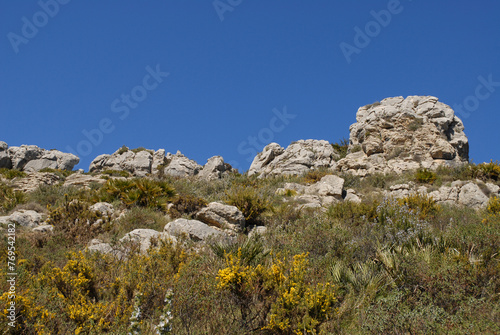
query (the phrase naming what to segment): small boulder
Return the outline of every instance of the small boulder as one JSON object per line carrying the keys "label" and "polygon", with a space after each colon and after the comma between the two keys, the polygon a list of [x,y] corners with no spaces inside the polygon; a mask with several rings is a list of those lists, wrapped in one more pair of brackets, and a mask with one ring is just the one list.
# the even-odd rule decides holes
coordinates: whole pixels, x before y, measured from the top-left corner
{"label": "small boulder", "polygon": [[470,182],[461,187],[460,192],[458,198],[458,202],[459,204],[474,208],[481,208],[486,206],[488,202],[489,198],[488,198],[477,184]]}
{"label": "small boulder", "polygon": [[327,175],[322,177],[320,181],[310,186],[306,190],[306,194],[310,194],[322,196],[331,196],[337,198],[338,200],[342,200],[343,188],[344,183],[344,179],[339,177],[335,175]]}
{"label": "small boulder", "polygon": [[244,229],[245,225],[245,218],[241,211],[237,207],[219,203],[217,202],[210,202],[208,206],[201,209],[196,215],[196,219],[197,219],[209,225],[215,226],[219,228],[226,229],[230,229],[236,232],[240,232]]}
{"label": "small boulder", "polygon": [[225,175],[233,171],[232,167],[227,162],[226,164],[221,156],[216,156],[209,158],[203,169],[199,172],[198,177],[208,180],[214,180],[222,178]]}
{"label": "small boulder", "polygon": [[196,220],[191,220],[180,218],[168,223],[164,228],[164,232],[168,234],[177,237],[181,237],[183,234],[190,238],[193,242],[204,241],[210,237],[218,239],[224,239],[229,236],[223,232],[208,225],[200,221]]}
{"label": "small boulder", "polygon": [[19,210],[7,216],[0,217],[0,223],[5,225],[9,223],[14,223],[17,225],[24,227],[33,228],[39,226],[44,220],[43,215],[35,211],[31,210]]}

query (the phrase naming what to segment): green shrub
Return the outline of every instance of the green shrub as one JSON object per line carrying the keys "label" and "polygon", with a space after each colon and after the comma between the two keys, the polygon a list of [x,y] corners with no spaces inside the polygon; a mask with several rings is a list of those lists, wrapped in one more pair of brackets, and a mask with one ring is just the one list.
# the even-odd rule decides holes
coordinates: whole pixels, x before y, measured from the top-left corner
{"label": "green shrub", "polygon": [[0,174],[4,176],[4,177],[8,179],[21,178],[25,177],[27,175],[25,172],[15,169],[0,168]]}
{"label": "green shrub", "polygon": [[130,150],[135,153],[141,152],[142,151],[146,151],[153,155],[154,153],[154,151],[152,150],[146,149],[143,147],[140,147]]}
{"label": "green shrub", "polygon": [[259,189],[249,186],[236,186],[226,192],[226,202],[230,205],[236,206],[243,214],[246,220],[247,224],[255,224],[260,214],[269,209],[270,205],[269,201]]}
{"label": "green shrub", "polygon": [[313,170],[309,170],[304,176],[304,182],[308,184],[313,184],[321,180],[324,176],[332,174],[332,170],[326,168],[320,168],[322,169]]}
{"label": "green shrub", "polygon": [[415,173],[414,177],[415,179],[418,183],[426,183],[431,184],[436,180],[437,176],[434,172],[428,169],[424,168],[425,169],[418,169]]}
{"label": "green shrub", "polygon": [[124,145],[118,150],[117,154],[120,155],[124,153],[129,151],[129,148]]}
{"label": "green shrub", "polygon": [[331,144],[334,149],[339,155],[338,159],[336,160],[339,160],[346,157],[348,150],[349,144],[349,140],[344,138],[335,143]]}
{"label": "green shrub", "polygon": [[62,232],[71,239],[76,240],[84,244],[101,233],[110,229],[109,220],[108,218],[104,217],[98,212],[90,211],[88,203],[76,200],[72,200],[71,202],[67,202],[61,206],[55,208],[48,206],[49,214],[47,223],[53,225],[55,229]]}
{"label": "green shrub", "polygon": [[486,180],[490,179],[496,181],[498,181],[500,176],[500,166],[498,162],[496,161],[497,162],[490,161],[490,163],[484,163],[477,165],[479,172],[481,178]]}
{"label": "green shrub", "polygon": [[175,191],[166,181],[158,181],[146,178],[138,178],[134,179],[109,179],[100,191],[99,200],[103,201],[112,202],[116,200],[119,200],[128,208],[135,206],[145,207],[165,210],[168,201],[174,197]]}
{"label": "green shrub", "polygon": [[362,149],[361,145],[357,144],[351,147],[353,148],[350,149],[350,153],[353,153],[360,152]]}
{"label": "green shrub", "polygon": [[0,183],[0,213],[6,213],[14,208],[18,205],[26,202],[26,197],[24,193],[19,191],[14,190],[10,187],[5,184]]}
{"label": "green shrub", "polygon": [[426,218],[430,216],[435,216],[440,209],[435,200],[425,194],[415,193],[403,198],[398,199],[398,203],[402,206],[406,206],[410,209],[418,213],[420,218],[422,219]]}
{"label": "green shrub", "polygon": [[65,170],[59,169],[46,168],[42,169],[38,172],[46,172],[55,174],[64,180],[66,178],[76,172],[74,171]]}
{"label": "green shrub", "polygon": [[195,196],[189,195],[180,195],[173,201],[169,208],[168,212],[172,218],[179,218],[185,215],[189,216],[200,210],[202,208],[207,206],[207,202],[203,199]]}
{"label": "green shrub", "polygon": [[489,199],[487,206],[487,211],[493,215],[500,214],[500,198],[499,198],[495,196]]}

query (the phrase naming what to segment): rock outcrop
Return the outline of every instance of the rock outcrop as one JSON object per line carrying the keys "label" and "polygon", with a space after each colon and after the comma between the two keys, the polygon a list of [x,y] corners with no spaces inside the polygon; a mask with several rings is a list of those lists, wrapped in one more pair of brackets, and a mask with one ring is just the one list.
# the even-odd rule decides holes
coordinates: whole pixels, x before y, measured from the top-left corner
{"label": "rock outcrop", "polygon": [[179,151],[176,154],[166,153],[164,149],[160,149],[156,151],[144,149],[135,149],[131,150],[125,146],[110,155],[106,153],[97,157],[90,163],[89,172],[102,172],[106,170],[125,171],[129,172],[132,176],[143,177],[149,175],[167,175],[177,177],[182,177],[197,176],[210,180],[222,178],[224,175],[233,171],[232,167],[224,161],[222,157],[216,156],[210,158],[205,166],[199,165],[196,161],[192,160],[185,156]]}
{"label": "rock outcrop", "polygon": [[196,219],[197,219],[207,224],[218,227],[222,229],[230,229],[236,232],[242,232],[245,226],[245,218],[241,211],[237,207],[224,204],[216,202],[210,202],[208,206],[201,209],[196,215]]}
{"label": "rock outcrop", "polygon": [[165,158],[165,162],[161,165],[164,174],[176,177],[185,177],[197,175],[203,167],[193,160],[190,159],[185,156],[179,151],[174,155],[168,152]]}
{"label": "rock outcrop", "polygon": [[14,179],[11,184],[14,189],[19,191],[26,192],[32,192],[36,190],[43,185],[53,185],[57,184],[61,181],[60,177],[53,173],[47,172],[34,172],[32,173],[28,173],[25,177],[19,178]]}
{"label": "rock outcrop", "polygon": [[44,220],[44,215],[32,210],[20,210],[16,211],[9,215],[0,217],[0,225],[5,225],[9,223],[13,223],[23,227],[34,228],[40,225]]}
{"label": "rock outcrop", "polygon": [[357,122],[350,127],[350,133],[348,155],[339,161],[337,166],[340,171],[348,171],[360,175],[376,173],[396,173],[421,167],[433,169],[441,165],[447,165],[454,166],[468,162],[468,140],[464,133],[463,123],[449,106],[438,101],[437,97],[427,96],[409,96],[405,99],[401,97],[388,98],[376,103],[359,108],[356,117]]}
{"label": "rock outcrop", "polygon": [[195,242],[206,241],[209,237],[217,240],[227,240],[229,237],[229,235],[222,231],[197,220],[191,220],[180,218],[168,223],[164,228],[164,233],[176,237],[180,237],[184,236],[190,239]]}
{"label": "rock outcrop", "polygon": [[223,158],[220,156],[215,156],[208,159],[207,163],[203,167],[203,169],[199,172],[198,176],[203,179],[210,180],[221,179],[225,175],[234,172],[234,171],[230,164],[224,162]]}
{"label": "rock outcrop", "polygon": [[153,163],[153,157],[156,157],[154,152],[150,150],[146,150],[134,151],[124,147],[119,149],[112,154],[105,154],[97,156],[91,163],[89,168],[89,172],[100,172],[108,170],[127,171],[135,176],[142,177],[150,174]]}
{"label": "rock outcrop", "polygon": [[416,193],[429,196],[439,204],[458,205],[479,209],[487,206],[490,197],[495,196],[500,197],[500,186],[490,183],[484,183],[478,179],[474,181],[455,181],[450,184],[439,187],[439,189],[431,191],[425,186],[419,186],[412,182],[390,186],[390,190],[384,192],[384,196],[390,196],[396,198],[401,198],[409,196]]}
{"label": "rock outcrop", "polygon": [[6,142],[0,142],[0,168],[17,169],[22,171],[31,172],[39,171],[46,168],[65,170],[72,170],[79,161],[78,157],[70,153],[66,153],[56,150],[48,150],[40,148],[35,145],[25,145],[9,147]]}
{"label": "rock outcrop", "polygon": [[253,161],[248,172],[249,175],[259,174],[262,177],[273,175],[299,175],[311,170],[322,168],[335,168],[339,155],[328,141],[322,140],[311,140],[301,140],[292,143],[285,149],[276,143],[272,143],[266,146],[263,151],[256,156]]}

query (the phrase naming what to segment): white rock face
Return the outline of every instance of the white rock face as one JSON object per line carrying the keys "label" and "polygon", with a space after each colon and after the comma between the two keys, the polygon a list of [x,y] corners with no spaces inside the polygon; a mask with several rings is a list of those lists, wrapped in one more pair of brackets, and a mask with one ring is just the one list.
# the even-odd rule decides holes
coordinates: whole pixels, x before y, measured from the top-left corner
{"label": "white rock face", "polygon": [[323,197],[330,196],[334,197],[340,200],[342,200],[344,181],[344,179],[334,175],[325,175],[320,181],[310,186],[306,189],[306,193],[316,195]]}
{"label": "white rock face", "polygon": [[331,168],[335,168],[336,164],[334,160],[338,158],[338,154],[328,141],[320,140],[300,140],[290,144],[285,150],[276,143],[272,143],[266,146],[263,151],[256,156],[253,161],[248,172],[248,175],[258,174],[262,177],[273,175],[299,175],[314,169],[322,167]]}
{"label": "white rock face", "polygon": [[[466,181],[455,181],[451,183],[451,186],[442,186],[437,190],[429,192],[426,186],[418,186],[413,183],[395,185],[390,187],[390,191],[385,191],[384,195],[396,198],[403,198],[417,193],[429,196],[439,204],[460,205],[478,209],[486,207],[491,196],[500,196],[500,187],[491,183],[483,184],[477,180],[476,182]],[[479,185],[483,185],[483,190]]]}
{"label": "white rock face", "polygon": [[33,172],[48,168],[66,170],[72,170],[75,165],[79,163],[79,158],[71,153],[66,153],[56,150],[48,150],[40,148],[35,145],[25,145],[9,147],[5,142],[0,142],[0,167],[12,168],[28,172]]}
{"label": "white rock face", "polygon": [[179,151],[174,155],[167,152],[166,159],[166,166],[164,169],[164,174],[176,177],[185,177],[197,175],[203,167],[197,163],[193,160],[190,160]]}
{"label": "white rock face", "polygon": [[202,170],[198,173],[198,177],[208,180],[214,180],[222,178],[226,174],[233,172],[233,170],[230,164],[224,162],[223,158],[220,156],[215,156],[210,158],[209,158],[207,162],[204,166]]}
{"label": "white rock face", "polygon": [[462,121],[457,117],[449,106],[438,101],[437,97],[427,96],[410,96],[405,99],[401,97],[387,98],[378,103],[359,108],[356,117],[357,122],[350,127],[349,150],[348,156],[338,162],[338,170],[347,171],[360,175],[376,173],[397,173],[422,167],[434,169],[441,165],[449,165],[453,166],[468,162],[468,141],[463,131],[464,127]]}
{"label": "white rock face", "polygon": [[489,199],[480,188],[477,184],[470,182],[461,187],[460,192],[458,198],[458,203],[465,206],[476,208],[485,207]]}
{"label": "white rock face", "polygon": [[179,237],[185,235],[190,238],[193,242],[203,241],[210,237],[218,239],[224,239],[228,237],[225,233],[200,221],[196,220],[191,220],[180,218],[168,223],[164,228],[164,232],[172,236]]}
{"label": "white rock face", "polygon": [[45,185],[54,185],[60,183],[60,177],[55,174],[47,172],[32,172],[26,174],[28,175],[22,178],[17,178],[12,181],[12,185],[14,189],[19,191],[26,192],[32,192],[39,188],[40,186]]}
{"label": "white rock face", "polygon": [[224,229],[230,229],[236,232],[240,232],[244,229],[245,225],[245,219],[243,214],[237,207],[224,204],[216,202],[210,202],[207,207],[201,209],[196,215],[196,219],[197,219],[209,225],[215,226]]}
{"label": "white rock face", "polygon": [[138,177],[143,177],[150,173],[152,167],[154,154],[147,150],[140,151],[135,153],[131,150],[124,151],[119,149],[111,155],[104,154],[97,157],[92,161],[89,168],[89,172],[100,172],[108,170],[126,171]]}
{"label": "white rock face", "polygon": [[175,238],[151,229],[136,229],[126,234],[122,239],[121,237],[120,242],[123,244],[131,243],[130,242],[139,244],[141,253],[145,253],[150,248],[152,239],[161,240],[161,239],[170,238],[171,240],[175,240]]}
{"label": "white rock face", "polygon": [[44,220],[43,215],[35,211],[31,210],[20,210],[15,212],[10,215],[0,217],[0,224],[5,225],[9,223],[14,223],[17,225],[24,227],[33,228],[39,226]]}
{"label": "white rock face", "polygon": [[105,217],[111,218],[113,215],[115,211],[113,205],[109,203],[105,202],[98,202],[89,207],[89,210],[96,212],[100,214]]}

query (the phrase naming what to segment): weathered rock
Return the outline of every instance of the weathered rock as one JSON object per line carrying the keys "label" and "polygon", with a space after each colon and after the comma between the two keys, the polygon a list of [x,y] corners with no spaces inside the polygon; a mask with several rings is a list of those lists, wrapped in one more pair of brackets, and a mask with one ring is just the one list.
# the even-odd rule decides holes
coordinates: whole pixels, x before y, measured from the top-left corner
{"label": "weathered rock", "polygon": [[346,196],[344,197],[344,201],[350,201],[356,203],[361,203],[362,201],[361,199],[353,189],[347,189],[346,192]]}
{"label": "weathered rock", "polygon": [[220,156],[215,156],[210,158],[209,158],[207,162],[204,166],[202,170],[198,173],[198,177],[209,180],[213,180],[222,178],[226,174],[233,172],[233,170],[230,164],[224,162],[223,158]]}
{"label": "weathered rock", "polygon": [[0,224],[5,225],[9,223],[14,223],[17,225],[24,227],[33,228],[40,225],[44,220],[43,215],[35,211],[31,210],[19,210],[7,216],[0,217]]}
{"label": "weathered rock", "polygon": [[483,192],[477,184],[470,182],[461,187],[460,192],[458,198],[458,203],[469,207],[476,208],[485,207],[489,199]]}
{"label": "weathered rock", "polygon": [[90,189],[91,185],[94,184],[103,184],[107,181],[106,180],[97,176],[87,175],[80,173],[74,173],[66,178],[63,185],[65,186],[69,186],[82,187],[88,189]]}
{"label": "weathered rock", "polygon": [[7,143],[0,141],[0,168],[6,168],[11,169],[12,167],[12,162],[7,151],[8,147]]}
{"label": "weathered rock", "polygon": [[341,201],[343,192],[344,179],[341,178],[335,175],[325,175],[320,181],[306,188],[306,194],[310,194],[317,195],[322,197],[331,196],[336,198]]}
{"label": "weathered rock", "polygon": [[324,167],[333,169],[336,165],[335,161],[339,156],[330,143],[323,140],[300,140],[290,144],[285,150],[276,143],[272,143],[265,147],[263,151],[256,156],[253,161],[247,175],[259,174],[261,178],[270,175],[299,175],[312,170]]}
{"label": "weathered rock", "polygon": [[197,163],[193,160],[190,160],[179,151],[174,155],[170,154],[172,153],[167,153],[166,158],[166,166],[163,171],[165,175],[168,175],[176,177],[185,177],[197,175],[202,168],[202,166]]}
{"label": "weathered rock", "polygon": [[110,218],[112,217],[115,211],[112,204],[105,202],[98,202],[89,207],[89,210],[96,212],[105,217]]}
{"label": "weathered rock", "polygon": [[47,168],[66,170],[72,170],[75,165],[79,163],[79,158],[71,153],[66,153],[56,150],[46,150],[33,145],[22,145],[18,147],[14,146],[7,149],[7,151],[11,161],[11,166],[12,168],[30,172],[38,171],[42,169]]}
{"label": "weathered rock", "polygon": [[437,98],[429,96],[410,96],[405,99],[403,97],[387,98],[378,103],[359,108],[356,117],[357,123],[350,126],[349,154],[338,162],[337,168],[342,171],[347,171],[360,175],[376,173],[399,173],[417,168],[421,166],[433,169],[441,165],[454,166],[468,162],[468,141],[463,131],[464,127],[462,121],[457,117],[449,106],[439,102]]}
{"label": "weathered rock", "polygon": [[223,232],[200,221],[196,220],[191,220],[180,218],[176,220],[168,223],[164,228],[164,232],[172,236],[179,237],[185,235],[195,242],[204,241],[210,237],[217,239],[227,239],[228,235]]}
{"label": "weathered rock", "polygon": [[143,150],[135,152],[126,148],[119,148],[117,151],[110,155],[106,154],[100,155],[92,161],[89,168],[89,172],[101,172],[107,170],[127,171],[135,176],[143,177],[151,173],[153,160],[153,151],[149,150]]}
{"label": "weathered rock", "polygon": [[109,243],[105,243],[98,239],[92,239],[87,246],[87,250],[97,252],[104,254],[115,254],[116,252],[111,246]]}
{"label": "weathered rock", "polygon": [[150,248],[152,240],[156,240],[158,241],[167,237],[172,240],[175,240],[175,238],[169,235],[150,229],[136,229],[126,234],[123,238],[119,239],[122,244],[133,243],[138,243],[141,252],[144,253]]}
{"label": "weathered rock", "polygon": [[222,229],[230,229],[236,232],[240,232],[244,229],[245,225],[245,218],[241,211],[237,207],[219,203],[217,202],[210,202],[208,206],[201,209],[196,215],[196,219],[205,223],[209,225],[215,226]]}
{"label": "weathered rock", "polygon": [[27,173],[26,177],[17,178],[12,181],[12,185],[14,189],[19,191],[26,192],[33,192],[41,186],[46,185],[54,185],[60,183],[60,177],[55,174],[47,172],[33,172],[31,173]]}

